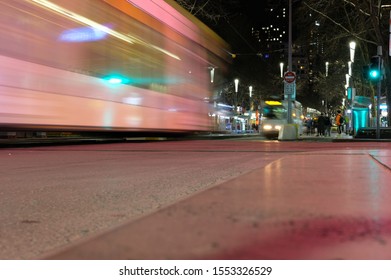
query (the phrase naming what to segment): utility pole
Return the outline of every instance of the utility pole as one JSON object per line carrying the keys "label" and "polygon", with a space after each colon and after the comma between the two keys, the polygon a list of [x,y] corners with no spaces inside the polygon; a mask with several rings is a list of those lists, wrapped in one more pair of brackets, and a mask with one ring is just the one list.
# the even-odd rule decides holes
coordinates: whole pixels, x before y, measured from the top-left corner
{"label": "utility pole", "polygon": [[[289,0],[289,19],[288,38],[288,72],[292,72],[292,0]],[[287,120],[288,124],[292,124],[292,96],[294,93],[295,88],[295,84],[293,84],[293,92],[289,92],[287,95],[288,99],[288,105],[287,112],[288,116]],[[295,83],[295,81],[292,82]]]}
{"label": "utility pole", "polygon": [[382,76],[382,59],[383,61],[382,54],[382,46],[378,46],[377,50],[378,60],[378,69],[380,77],[379,78],[377,84],[377,101],[376,120],[376,139],[380,139],[380,109],[381,89],[381,81],[383,77]]}

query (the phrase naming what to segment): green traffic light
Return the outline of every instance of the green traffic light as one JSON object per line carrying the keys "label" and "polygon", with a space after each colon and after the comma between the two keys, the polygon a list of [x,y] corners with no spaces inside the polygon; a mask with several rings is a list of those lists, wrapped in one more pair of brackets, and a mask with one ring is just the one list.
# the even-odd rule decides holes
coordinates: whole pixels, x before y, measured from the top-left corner
{"label": "green traffic light", "polygon": [[120,75],[114,74],[116,75],[110,75],[102,78],[106,81],[106,82],[112,85],[116,85],[125,84],[129,82],[130,81],[126,78]]}
{"label": "green traffic light", "polygon": [[370,78],[375,79],[379,78],[380,74],[379,76],[379,71],[377,70],[371,70],[369,74]]}
{"label": "green traffic light", "polygon": [[381,68],[382,61],[380,56],[373,56],[370,61],[369,67],[368,78],[373,81],[373,82],[378,81],[381,79]]}
{"label": "green traffic light", "polygon": [[120,84],[124,81],[120,78],[112,77],[107,80],[110,84]]}

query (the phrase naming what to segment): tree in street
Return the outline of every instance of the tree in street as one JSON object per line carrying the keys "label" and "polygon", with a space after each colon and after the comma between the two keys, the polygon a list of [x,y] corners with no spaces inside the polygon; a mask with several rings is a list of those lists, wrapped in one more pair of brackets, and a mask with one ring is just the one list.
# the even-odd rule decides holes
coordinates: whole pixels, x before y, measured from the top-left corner
{"label": "tree in street", "polygon": [[[306,0],[301,3],[300,14],[308,15],[301,18],[300,26],[310,26],[310,30],[314,30],[314,23],[316,23],[317,34],[316,41],[322,47],[321,58],[321,64],[328,60],[331,64],[335,64],[349,60],[349,42],[353,40],[357,43],[355,58],[353,65],[353,78],[359,95],[369,96],[374,101],[375,90],[374,86],[363,79],[362,72],[363,66],[368,64],[371,57],[377,54],[378,45],[382,47],[382,53],[384,61],[385,77],[382,90],[387,98],[388,108],[391,108],[391,74],[388,54],[389,18],[389,5],[384,5],[385,1],[377,0]],[[318,75],[319,80],[325,79],[325,76]],[[323,87],[326,85],[323,81],[318,84]],[[341,82],[346,77],[340,76]]]}

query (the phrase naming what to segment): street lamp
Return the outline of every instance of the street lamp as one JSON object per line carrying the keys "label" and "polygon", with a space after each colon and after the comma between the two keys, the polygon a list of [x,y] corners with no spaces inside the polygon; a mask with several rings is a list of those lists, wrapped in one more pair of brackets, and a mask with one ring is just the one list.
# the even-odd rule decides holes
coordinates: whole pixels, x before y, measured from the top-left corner
{"label": "street lamp", "polygon": [[236,79],[234,80],[235,88],[234,105],[234,128],[236,132],[237,126],[236,128],[236,123],[237,107],[237,99],[238,91],[239,79]]}
{"label": "street lamp", "polygon": [[210,67],[210,71],[211,83],[215,82],[214,81],[214,77],[215,69],[214,67]]}
{"label": "street lamp", "polygon": [[235,91],[234,104],[235,102],[234,106],[235,114],[237,113],[237,107],[238,91],[239,79],[235,79],[234,81],[235,85]]}
{"label": "street lamp", "polygon": [[353,41],[349,43],[350,51],[350,60],[353,64],[354,60],[355,50],[356,45],[357,44]]}
{"label": "street lamp", "polygon": [[250,127],[248,128],[251,128],[250,124],[251,126],[252,110],[252,95],[253,87],[251,86],[249,86],[249,91],[250,107],[248,120],[249,124]]}
{"label": "street lamp", "polygon": [[[355,92],[355,91],[352,74],[352,68],[354,61],[356,42],[352,41],[349,43],[350,57],[350,61],[348,62],[349,68],[348,76],[349,76],[347,83],[348,87],[347,92],[346,91],[347,98],[346,102],[349,107],[351,113],[353,110],[353,103]],[[346,129],[346,133],[349,131],[347,130],[353,128],[353,134],[354,132],[354,122],[353,117],[354,119],[354,114],[352,113],[350,118],[349,118],[351,123],[348,123]]]}
{"label": "street lamp", "polygon": [[283,69],[284,71],[284,63],[281,62],[280,65],[280,77],[282,78],[284,73]]}
{"label": "street lamp", "polygon": [[[355,51],[356,43],[353,41],[349,43],[350,55],[350,61],[348,63],[348,74],[350,78],[349,77],[349,82],[347,82],[348,87],[350,87],[353,92],[353,83],[352,72],[352,68],[354,61]],[[350,97],[353,98],[353,96]]]}
{"label": "street lamp", "polygon": [[325,66],[326,70],[325,75],[327,78],[328,74],[329,66],[329,62],[325,62]]}

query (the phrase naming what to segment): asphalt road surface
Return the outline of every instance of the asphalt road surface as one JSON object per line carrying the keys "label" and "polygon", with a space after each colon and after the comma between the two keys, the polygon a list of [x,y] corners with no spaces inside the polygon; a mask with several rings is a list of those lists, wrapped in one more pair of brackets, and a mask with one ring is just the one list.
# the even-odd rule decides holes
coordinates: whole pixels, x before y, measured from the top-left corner
{"label": "asphalt road surface", "polygon": [[262,141],[255,138],[245,138],[234,140],[162,141],[153,142],[40,147],[24,148],[6,148],[0,150],[0,164],[1,168],[0,187],[0,259],[38,259],[53,251],[92,236],[103,233],[130,221],[138,219],[226,181],[262,167],[288,154],[341,149],[369,149],[375,145],[383,148],[390,143],[331,143]]}

